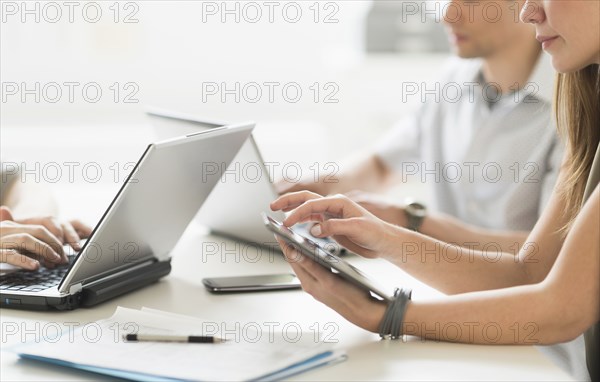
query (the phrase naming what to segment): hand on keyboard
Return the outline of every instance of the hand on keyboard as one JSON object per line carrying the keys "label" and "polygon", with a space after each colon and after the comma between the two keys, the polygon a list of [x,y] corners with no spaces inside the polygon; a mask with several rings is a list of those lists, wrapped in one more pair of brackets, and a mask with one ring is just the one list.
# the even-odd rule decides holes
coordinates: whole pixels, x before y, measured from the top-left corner
{"label": "hand on keyboard", "polygon": [[68,244],[76,251],[80,250],[80,240],[90,235],[91,229],[79,221],[61,222],[52,217],[32,218],[19,220],[14,218],[9,209],[3,206],[0,210],[0,262],[7,263],[29,270],[36,270],[40,267],[40,263],[49,268],[53,268],[58,264],[66,264],[68,260],[62,245]]}

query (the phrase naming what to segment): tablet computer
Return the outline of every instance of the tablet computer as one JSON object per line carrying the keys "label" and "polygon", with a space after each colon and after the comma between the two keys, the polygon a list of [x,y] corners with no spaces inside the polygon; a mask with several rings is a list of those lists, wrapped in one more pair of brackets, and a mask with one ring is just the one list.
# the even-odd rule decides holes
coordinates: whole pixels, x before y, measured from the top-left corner
{"label": "tablet computer", "polygon": [[319,244],[299,234],[292,229],[263,213],[262,215],[265,226],[272,232],[304,255],[307,256],[322,266],[350,282],[384,300],[389,301],[393,299],[391,294],[384,288],[375,283],[361,271],[341,258],[331,253],[326,248],[322,248]]}

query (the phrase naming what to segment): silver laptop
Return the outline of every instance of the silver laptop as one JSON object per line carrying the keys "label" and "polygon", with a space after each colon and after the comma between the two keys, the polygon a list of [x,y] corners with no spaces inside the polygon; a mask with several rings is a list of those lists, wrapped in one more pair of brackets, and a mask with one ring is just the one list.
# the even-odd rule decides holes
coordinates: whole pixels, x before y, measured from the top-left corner
{"label": "silver laptop", "polygon": [[[285,215],[280,212],[271,212],[270,205],[278,196],[267,168],[254,138],[250,136],[233,160],[228,170],[218,183],[202,207],[196,218],[201,224],[210,228],[213,233],[245,242],[257,246],[279,249],[272,233],[265,228],[262,217],[262,212],[267,212],[276,219],[283,220]],[[148,107],[146,111],[153,124],[158,131],[159,136],[164,137],[174,133],[190,133],[194,131],[204,131],[224,126],[226,122],[202,118],[187,114],[156,108]],[[333,253],[341,254],[345,251],[333,240],[314,238],[308,231],[308,225],[295,228],[296,230],[310,236]]]}
{"label": "silver laptop", "polygon": [[21,270],[6,272],[0,276],[0,302],[3,307],[30,309],[72,309],[82,306],[91,306],[156,281],[170,272],[170,252],[211,192],[254,128],[254,123],[245,123],[189,134],[185,136],[149,145],[77,256],[66,266],[32,272]]}

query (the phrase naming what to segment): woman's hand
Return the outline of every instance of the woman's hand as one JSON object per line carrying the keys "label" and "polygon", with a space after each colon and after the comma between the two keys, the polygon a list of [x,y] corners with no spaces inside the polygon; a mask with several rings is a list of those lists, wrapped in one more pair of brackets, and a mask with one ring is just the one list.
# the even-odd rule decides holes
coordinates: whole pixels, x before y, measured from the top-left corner
{"label": "woman's hand", "polygon": [[367,210],[374,215],[387,222],[402,227],[407,227],[407,220],[405,211],[403,206],[389,202],[380,195],[361,191],[353,191],[345,194],[348,198]]}
{"label": "woman's hand", "polygon": [[270,204],[273,211],[281,210],[285,212],[293,211],[282,223],[289,227],[295,224],[311,221],[317,222],[310,231],[316,237],[332,237],[348,250],[369,258],[383,257],[394,252],[394,248],[399,247],[397,241],[402,232],[400,228],[381,220],[345,196],[340,195],[325,197],[308,191],[286,194]]}
{"label": "woman's hand", "polygon": [[62,246],[68,244],[76,251],[80,250],[79,240],[86,238],[91,234],[91,229],[79,221],[61,222],[51,217],[24,219],[20,220],[14,219],[10,210],[2,205],[0,209],[0,262],[15,265],[28,270],[35,270],[39,268],[41,262],[48,267],[69,262]]}
{"label": "woman's hand", "polygon": [[64,221],[60,221],[53,217],[49,216],[50,217],[38,217],[16,220],[15,221],[21,224],[28,225],[39,225],[44,227],[52,233],[57,238],[58,238],[62,245],[69,245],[76,251],[82,250],[79,243],[81,240],[89,237],[91,233],[90,227],[89,227],[78,220]]}
{"label": "woman's hand", "polygon": [[15,219],[10,210],[6,207],[2,206],[0,209],[0,221],[9,220],[24,225],[35,225],[42,226],[55,236],[60,241],[62,245],[70,245],[74,250],[79,251],[81,248],[79,243],[81,240],[89,237],[92,231],[90,227],[78,220],[64,221],[60,221],[54,217],[50,216],[44,217],[37,217],[22,219]]}
{"label": "woman's hand", "polygon": [[304,256],[282,240],[277,238],[287,260],[301,282],[303,289],[317,300],[333,309],[349,321],[362,328],[376,333],[387,306],[385,302],[375,299],[367,292],[355,286],[329,271],[310,259]]}
{"label": "woman's hand", "polygon": [[282,195],[294,192],[304,191],[308,191],[320,194],[328,194],[327,184],[322,181],[315,182],[313,178],[309,179],[303,179],[297,182],[293,182],[289,181],[283,179],[275,183],[275,188],[278,194]]}

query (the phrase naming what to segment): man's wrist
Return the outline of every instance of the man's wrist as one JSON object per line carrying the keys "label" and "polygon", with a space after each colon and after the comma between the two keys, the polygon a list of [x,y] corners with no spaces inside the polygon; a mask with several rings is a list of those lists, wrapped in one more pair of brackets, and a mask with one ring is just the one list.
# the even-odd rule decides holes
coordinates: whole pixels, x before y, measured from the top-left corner
{"label": "man's wrist", "polygon": [[410,230],[418,232],[421,228],[423,222],[427,215],[427,209],[425,205],[411,200],[407,200],[404,208],[404,212],[406,217],[406,228]]}

